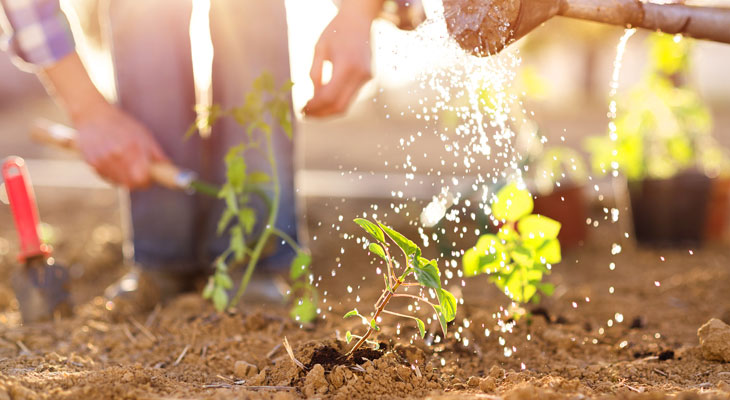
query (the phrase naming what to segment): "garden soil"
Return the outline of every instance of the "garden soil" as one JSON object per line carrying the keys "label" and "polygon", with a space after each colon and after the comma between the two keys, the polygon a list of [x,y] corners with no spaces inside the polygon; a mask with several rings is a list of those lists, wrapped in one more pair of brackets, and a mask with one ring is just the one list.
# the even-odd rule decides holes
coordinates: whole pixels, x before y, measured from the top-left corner
{"label": "garden soil", "polygon": [[[578,399],[591,398],[662,399],[730,399],[730,364],[703,359],[696,331],[712,317],[730,323],[730,255],[726,243],[679,249],[636,249],[608,222],[590,231],[589,241],[580,248],[564,251],[564,260],[547,279],[556,285],[555,295],[525,308],[532,314],[515,322],[503,311],[509,302],[482,276],[463,281],[454,273],[447,286],[464,299],[445,339],[435,323],[427,324],[427,340],[413,339],[417,327],[407,321],[386,319],[376,337],[383,351],[369,352],[345,361],[338,356],[350,347],[343,340],[346,331],[364,332],[359,320],[340,317],[354,306],[365,313],[378,295],[382,283],[361,244],[343,234],[359,234],[355,224],[339,221],[338,215],[357,215],[370,204],[313,198],[307,202],[310,241],[322,295],[322,319],[303,327],[289,319],[286,306],[247,303],[234,312],[218,313],[196,293],[183,295],[145,314],[121,315],[108,311],[100,289],[124,273],[121,260],[121,235],[114,225],[101,224],[90,209],[88,219],[72,219],[79,229],[61,233],[56,257],[71,261],[77,307],[75,317],[37,325],[20,326],[16,303],[7,285],[7,267],[2,270],[0,294],[0,399],[232,399],[236,398],[275,399],[325,398],[354,400],[380,398]],[[46,212],[61,222],[71,203]],[[13,247],[12,232],[5,224],[0,236],[8,239],[4,246]],[[4,251],[3,266],[13,265],[13,251]],[[404,311],[408,303],[393,303],[392,310]],[[292,346],[292,358],[285,349],[284,339]]]}

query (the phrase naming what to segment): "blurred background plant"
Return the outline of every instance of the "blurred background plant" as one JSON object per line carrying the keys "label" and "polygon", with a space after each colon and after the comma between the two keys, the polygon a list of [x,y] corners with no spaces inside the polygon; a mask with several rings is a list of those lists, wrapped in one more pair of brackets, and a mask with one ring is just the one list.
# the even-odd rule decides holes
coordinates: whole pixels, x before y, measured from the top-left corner
{"label": "blurred background plant", "polygon": [[693,45],[692,40],[655,32],[648,38],[650,59],[644,78],[632,87],[629,93],[619,100],[614,134],[589,138],[586,143],[591,156],[592,168],[596,174],[605,175],[615,170],[625,175],[627,179],[634,181],[646,178],[669,178],[684,170],[697,169],[712,177],[729,173],[730,163],[725,150],[721,148],[712,136],[712,117],[710,111],[697,92],[689,83],[690,55]]}

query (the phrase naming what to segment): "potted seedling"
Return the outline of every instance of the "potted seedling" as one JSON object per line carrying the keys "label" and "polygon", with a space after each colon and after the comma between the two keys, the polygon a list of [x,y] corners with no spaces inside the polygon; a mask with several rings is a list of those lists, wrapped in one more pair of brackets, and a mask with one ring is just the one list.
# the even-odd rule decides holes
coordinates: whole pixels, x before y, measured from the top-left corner
{"label": "potted seedling", "polygon": [[530,302],[540,302],[540,293],[550,296],[554,291],[554,285],[542,281],[551,271],[552,265],[561,261],[561,247],[558,237],[561,227],[560,223],[548,217],[533,213],[533,196],[513,182],[504,187],[495,195],[491,204],[491,216],[494,222],[501,225],[496,234],[489,233],[481,236],[475,246],[465,251],[462,261],[463,275],[470,277],[484,274],[515,303],[524,304]]}
{"label": "potted seedling", "polygon": [[587,202],[584,194],[585,184],[588,175],[586,166],[581,155],[576,151],[567,147],[551,147],[540,153],[528,169],[531,184],[536,194],[534,198],[534,212],[551,218],[560,222],[561,228],[558,238],[563,247],[574,247],[583,243],[586,238],[588,229],[586,224],[587,214]]}
{"label": "potted seedling", "polygon": [[[422,257],[421,250],[415,243],[393,229],[377,221],[373,222],[365,219],[358,219],[354,221],[368,233],[370,241],[368,250],[380,259],[385,266],[383,273],[384,288],[381,295],[374,305],[373,310],[366,318],[356,308],[345,314],[344,318],[355,317],[360,318],[368,329],[360,336],[347,331],[346,342],[356,341],[347,354],[349,356],[367,343],[378,349],[378,342],[371,340],[372,334],[380,330],[380,324],[386,315],[398,318],[411,319],[415,324],[422,339],[426,334],[426,326],[423,320],[414,315],[400,313],[385,309],[393,299],[402,298],[429,306],[435,312],[429,319],[434,318],[438,321],[445,337],[447,330],[447,324],[455,318],[457,304],[455,296],[442,287],[437,260]],[[395,257],[397,252],[401,253],[402,257]]]}
{"label": "potted seedling", "polygon": [[[225,157],[226,179],[217,196],[225,202],[225,208],[218,224],[218,234],[227,234],[230,238],[229,247],[215,259],[215,271],[204,288],[203,297],[211,300],[219,311],[236,306],[245,292],[256,266],[269,242],[275,238],[284,242],[295,250],[297,254],[290,267],[290,277],[292,281],[291,293],[294,298],[291,317],[300,322],[310,322],[316,318],[317,290],[313,285],[310,270],[311,256],[288,235],[275,227],[280,203],[280,185],[276,161],[273,150],[271,121],[279,125],[291,140],[292,135],[291,108],[289,97],[292,83],[288,82],[277,88],[271,75],[265,72],[254,81],[252,89],[246,96],[242,106],[224,110],[215,104],[206,112],[204,120],[196,121],[190,132],[202,126],[210,127],[222,118],[233,118],[242,128],[242,133],[247,137],[240,144],[230,149]],[[268,161],[269,171],[249,170],[246,163],[247,157],[254,153],[262,154]],[[230,269],[246,264],[241,281],[232,298],[228,294],[235,287],[229,274]],[[256,198],[262,199],[266,205],[267,214],[258,216],[250,203]],[[260,219],[264,219],[259,233],[254,228]]]}
{"label": "potted seedling", "polygon": [[[712,123],[709,111],[696,92],[685,83],[691,44],[688,40],[662,34],[655,34],[650,37],[650,53],[651,65],[645,76],[618,105],[616,118],[607,136],[589,139],[588,146],[592,156],[592,168],[599,174],[624,175],[627,179],[636,240],[641,244],[660,245],[674,245],[682,243],[700,243],[706,236],[709,219],[725,215],[727,189],[723,189],[723,181],[716,178],[728,170],[728,159],[711,135]],[[721,226],[712,226],[713,232],[724,230],[724,220]],[[713,202],[712,197],[719,198],[719,202]]]}

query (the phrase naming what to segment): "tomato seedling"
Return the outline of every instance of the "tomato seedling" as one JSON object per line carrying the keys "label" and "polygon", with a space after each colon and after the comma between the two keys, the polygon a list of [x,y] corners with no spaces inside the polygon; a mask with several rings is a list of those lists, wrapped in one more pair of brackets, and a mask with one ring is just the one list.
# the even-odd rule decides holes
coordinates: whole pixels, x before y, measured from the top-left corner
{"label": "tomato seedling", "polygon": [[[360,317],[368,327],[364,335],[359,336],[347,331],[346,340],[348,344],[354,339],[359,339],[346,355],[350,355],[367,342],[374,343],[377,349],[377,343],[368,340],[372,333],[380,330],[379,325],[382,313],[412,320],[416,322],[421,338],[425,336],[426,332],[424,322],[416,316],[393,312],[385,309],[392,298],[401,297],[410,298],[430,305],[434,310],[443,332],[446,336],[448,322],[452,321],[455,317],[457,305],[455,297],[441,286],[440,274],[436,260],[430,260],[421,256],[421,250],[415,243],[393,229],[377,221],[374,223],[365,219],[354,219],[370,236],[372,240],[368,247],[369,251],[382,259],[387,268],[387,272],[382,273],[385,287],[380,297],[374,305],[374,310],[371,314],[369,319],[359,313],[356,308],[345,314],[343,318],[354,317]],[[401,265],[390,253],[391,242],[402,251],[404,258]],[[398,292],[403,287],[419,287],[421,291],[420,295]],[[424,296],[423,291],[431,293],[431,298],[437,298],[436,304]],[[416,281],[406,281],[410,277]]]}
{"label": "tomato seedling", "polygon": [[542,215],[532,214],[533,204],[532,194],[513,183],[502,188],[497,194],[491,205],[492,218],[502,224],[497,233],[482,235],[475,246],[465,252],[462,263],[465,276],[475,276],[481,274],[488,274],[492,282],[515,302],[526,303],[530,301],[539,301],[539,291],[546,295],[553,295],[554,285],[542,282],[543,276],[550,273],[551,265],[561,261],[561,249],[557,236],[561,227],[560,223]]}
{"label": "tomato seedling", "polygon": [[[309,267],[312,258],[289,235],[275,227],[280,204],[280,185],[277,165],[273,149],[273,130],[269,120],[279,125],[290,139],[292,138],[291,104],[288,97],[293,83],[287,82],[277,89],[271,74],[265,72],[254,81],[252,89],[246,96],[242,106],[224,110],[218,105],[213,105],[207,110],[203,121],[196,121],[189,134],[202,126],[211,126],[224,117],[233,118],[245,131],[247,139],[229,150],[225,157],[226,179],[217,196],[226,204],[218,225],[218,235],[226,233],[230,236],[229,247],[215,259],[215,272],[209,279],[203,293],[203,297],[211,300],[219,311],[236,305],[244,293],[265,247],[271,238],[278,238],[293,248],[297,254],[290,267],[290,276],[294,283],[291,291],[300,295],[292,311],[293,318],[303,322],[312,321],[316,316],[317,293],[310,280]],[[247,266],[239,286],[233,298],[229,299],[228,291],[234,286],[229,274],[229,267],[245,263]],[[268,162],[269,171],[248,171],[246,158],[253,152],[261,153]],[[253,232],[259,217],[251,202],[256,196],[264,201],[266,210],[261,233]]]}

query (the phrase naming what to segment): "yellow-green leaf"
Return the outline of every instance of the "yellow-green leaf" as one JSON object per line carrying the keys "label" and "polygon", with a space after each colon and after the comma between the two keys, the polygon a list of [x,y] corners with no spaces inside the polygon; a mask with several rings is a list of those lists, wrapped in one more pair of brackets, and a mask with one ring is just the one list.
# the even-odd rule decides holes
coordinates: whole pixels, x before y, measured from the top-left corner
{"label": "yellow-green leaf", "polygon": [[420,250],[416,244],[412,241],[393,229],[381,223],[376,221],[378,225],[393,241],[404,253],[408,258],[414,255],[419,256],[420,254]]}
{"label": "yellow-green leaf", "polygon": [[425,337],[426,330],[425,332],[425,326],[424,322],[420,319],[416,318],[413,318],[416,320],[418,327],[419,333],[422,339],[423,338]]}
{"label": "yellow-green leaf", "polygon": [[444,315],[446,322],[454,320],[456,314],[457,304],[455,297],[448,291],[444,289],[440,289],[437,293],[438,293],[438,297],[441,308],[441,311]]}
{"label": "yellow-green leaf", "polygon": [[300,252],[292,261],[290,268],[290,280],[296,280],[308,271],[311,263],[311,256],[306,253]]}
{"label": "yellow-green leaf", "polygon": [[212,297],[215,308],[219,311],[223,311],[227,307],[228,303],[228,295],[223,287],[217,286],[213,291]]}
{"label": "yellow-green leaf", "polygon": [[498,220],[503,220],[512,222],[517,221],[524,216],[530,214],[533,209],[533,202],[532,195],[527,191],[518,187],[514,182],[504,187],[497,193],[496,198],[492,204],[492,215]]}
{"label": "yellow-green leaf", "polygon": [[360,218],[358,218],[353,221],[361,226],[366,232],[370,234],[373,238],[382,243],[385,243],[385,238],[383,233],[381,229],[377,225],[373,223],[368,220]]}
{"label": "yellow-green leaf", "polygon": [[545,260],[544,262],[551,264],[556,264],[560,262],[562,258],[561,255],[561,248],[558,239],[550,239],[545,242],[540,248],[538,248],[536,256]]}
{"label": "yellow-green leaf", "polygon": [[377,255],[387,262],[387,258],[385,253],[383,249],[379,244],[375,243],[370,243],[368,248],[370,252],[371,252]]}
{"label": "yellow-green leaf", "polygon": [[536,214],[528,215],[520,219],[517,226],[523,240],[532,239],[554,239],[557,237],[561,227],[560,223],[548,217]]}
{"label": "yellow-green leaf", "polygon": [[307,323],[312,321],[317,317],[316,309],[316,305],[311,299],[307,298],[301,298],[298,303],[294,306],[290,312],[291,318],[295,320],[300,322]]}
{"label": "yellow-green leaf", "polygon": [[462,260],[462,266],[465,276],[474,276],[487,270],[497,270],[500,266],[501,261],[505,261],[506,258],[503,253],[504,246],[501,241],[496,235],[490,234],[485,234],[480,237],[476,245],[472,248],[466,251]]}

